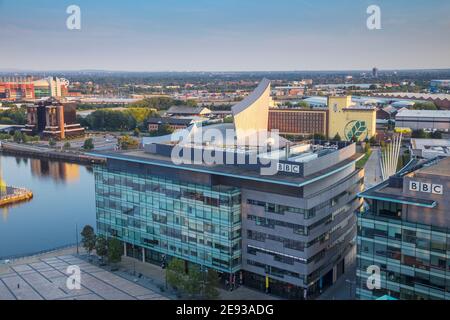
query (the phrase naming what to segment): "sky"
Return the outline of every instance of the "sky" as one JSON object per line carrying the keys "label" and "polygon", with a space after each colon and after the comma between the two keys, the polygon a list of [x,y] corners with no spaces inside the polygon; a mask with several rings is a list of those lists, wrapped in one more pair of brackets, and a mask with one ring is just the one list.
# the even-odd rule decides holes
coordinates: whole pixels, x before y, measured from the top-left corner
{"label": "sky", "polygon": [[[444,0],[185,0],[0,0],[0,70],[102,70],[125,71],[281,71],[326,70],[368,70],[375,66],[381,69],[450,68],[450,1]],[[69,5],[78,5],[81,10],[81,30],[69,30],[66,26],[67,15],[66,10]],[[368,5],[378,5],[381,10],[381,30],[369,30],[365,23],[369,16],[366,12]]]}

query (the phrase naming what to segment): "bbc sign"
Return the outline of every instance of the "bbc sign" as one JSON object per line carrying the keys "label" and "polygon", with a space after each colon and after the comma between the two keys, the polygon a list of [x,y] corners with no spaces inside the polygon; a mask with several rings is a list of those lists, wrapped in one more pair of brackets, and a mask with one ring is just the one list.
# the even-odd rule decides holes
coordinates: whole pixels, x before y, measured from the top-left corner
{"label": "bbc sign", "polygon": [[427,183],[413,181],[409,181],[409,190],[412,191],[427,193],[439,194],[442,195],[443,193],[443,185]]}
{"label": "bbc sign", "polygon": [[280,172],[296,173],[296,174],[300,173],[300,166],[298,165],[286,164],[282,163],[278,163],[277,170]]}

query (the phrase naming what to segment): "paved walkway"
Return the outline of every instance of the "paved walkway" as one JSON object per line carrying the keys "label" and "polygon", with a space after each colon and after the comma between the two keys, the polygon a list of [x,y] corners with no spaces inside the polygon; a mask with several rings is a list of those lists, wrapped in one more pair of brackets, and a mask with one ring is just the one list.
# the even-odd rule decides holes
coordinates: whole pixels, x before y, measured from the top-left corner
{"label": "paved walkway", "polygon": [[355,300],[356,280],[356,260],[353,263],[342,276],[339,277],[336,282],[321,295],[317,300]]}
{"label": "paved walkway", "polygon": [[[156,292],[118,275],[103,269],[73,255],[65,255],[44,258],[40,258],[36,261],[23,264],[13,264],[7,269],[0,273],[0,300],[97,300],[101,299],[110,300],[166,300],[166,297]],[[75,265],[79,267],[81,271],[81,289],[69,290],[66,284],[68,277],[67,266]]]}
{"label": "paved walkway", "polygon": [[366,189],[371,187],[381,182],[382,180],[380,161],[380,150],[381,149],[373,147],[372,150],[371,156],[369,158],[364,167],[365,171],[364,183]]}
{"label": "paved walkway", "polygon": [[[137,275],[141,274],[154,285],[161,290],[161,288],[165,288],[165,270],[158,266],[148,263],[144,263],[128,257],[122,257],[122,261],[119,265],[121,270],[127,272],[132,275],[134,274],[136,279]],[[240,286],[232,291],[225,290],[221,288],[218,289],[220,295],[219,300],[278,300],[279,298],[252,289],[244,286]],[[165,294],[176,299],[176,292],[170,291],[164,291]]]}

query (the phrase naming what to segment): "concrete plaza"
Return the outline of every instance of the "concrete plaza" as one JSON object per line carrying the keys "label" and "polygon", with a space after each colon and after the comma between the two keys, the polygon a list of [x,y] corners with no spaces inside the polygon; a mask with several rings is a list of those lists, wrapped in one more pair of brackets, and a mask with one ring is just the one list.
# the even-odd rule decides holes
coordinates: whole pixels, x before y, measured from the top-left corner
{"label": "concrete plaza", "polygon": [[[73,255],[58,256],[38,259],[37,261],[21,264],[11,265],[0,273],[0,300],[117,300],[166,300],[168,299],[164,296],[125,278],[94,265]],[[81,271],[81,288],[77,289],[69,290],[66,285],[67,279],[71,275],[67,273],[68,266],[78,266]]]}

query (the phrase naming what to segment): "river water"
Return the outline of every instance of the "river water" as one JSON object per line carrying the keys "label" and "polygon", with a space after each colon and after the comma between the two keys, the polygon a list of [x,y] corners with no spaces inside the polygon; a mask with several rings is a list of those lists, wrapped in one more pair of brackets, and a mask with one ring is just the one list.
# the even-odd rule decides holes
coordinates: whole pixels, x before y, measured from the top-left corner
{"label": "river water", "polygon": [[76,243],[76,229],[78,225],[78,234],[84,225],[89,224],[95,227],[95,208],[94,177],[91,167],[60,161],[53,161],[0,154],[0,167],[1,183],[10,186],[21,187],[29,189],[33,192],[33,197],[30,201],[17,203],[11,206],[0,208],[0,259],[5,257],[25,255],[60,247]]}

